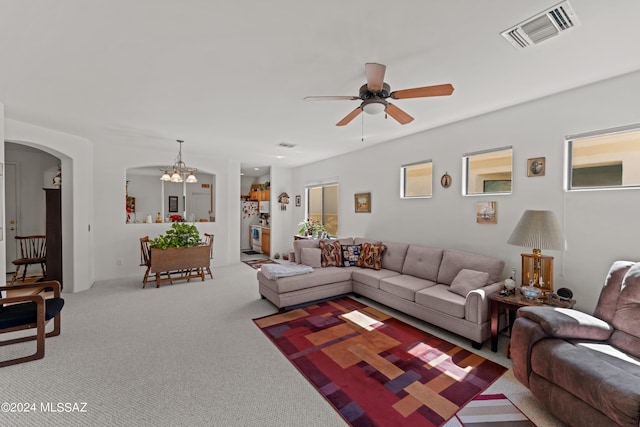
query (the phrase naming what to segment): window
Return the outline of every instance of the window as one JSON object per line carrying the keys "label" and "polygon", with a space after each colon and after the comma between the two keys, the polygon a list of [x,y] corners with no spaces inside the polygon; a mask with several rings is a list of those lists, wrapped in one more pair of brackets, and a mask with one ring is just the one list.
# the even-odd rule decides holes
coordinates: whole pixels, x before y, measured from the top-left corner
{"label": "window", "polygon": [[464,195],[488,194],[510,194],[512,190],[512,147],[506,147],[497,149],[465,154],[463,156],[463,181],[465,184]]}
{"label": "window", "polygon": [[634,125],[625,127],[594,132],[566,137],[568,153],[567,184],[566,188],[570,190],[601,189],[640,187],[640,125]]}
{"label": "window", "polygon": [[334,183],[325,185],[311,186],[307,187],[307,218],[317,221],[323,224],[327,233],[332,236],[337,236],[338,232],[338,184]]}
{"label": "window", "polygon": [[430,160],[420,162],[401,166],[401,198],[423,198],[432,196],[432,161]]}

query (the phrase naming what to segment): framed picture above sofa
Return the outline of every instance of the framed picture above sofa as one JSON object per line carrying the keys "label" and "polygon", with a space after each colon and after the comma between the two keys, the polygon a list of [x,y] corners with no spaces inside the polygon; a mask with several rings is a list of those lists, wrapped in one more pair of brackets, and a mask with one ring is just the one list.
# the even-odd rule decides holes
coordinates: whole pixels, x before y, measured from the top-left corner
{"label": "framed picture above sofa", "polygon": [[354,195],[355,213],[371,213],[371,192],[367,193],[357,193]]}

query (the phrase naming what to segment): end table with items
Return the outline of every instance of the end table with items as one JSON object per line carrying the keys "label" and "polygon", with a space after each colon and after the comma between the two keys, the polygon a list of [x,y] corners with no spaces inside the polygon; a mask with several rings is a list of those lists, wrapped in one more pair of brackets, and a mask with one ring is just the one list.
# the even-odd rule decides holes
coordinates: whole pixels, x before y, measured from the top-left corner
{"label": "end table with items", "polygon": [[515,318],[515,313],[519,308],[527,306],[548,306],[564,308],[572,308],[576,302],[575,300],[563,300],[556,296],[552,299],[548,294],[536,299],[528,298],[521,294],[520,290],[516,289],[511,293],[506,295],[502,293],[494,293],[489,296],[491,312],[491,351],[497,352],[499,320],[500,309],[503,308],[508,311],[508,326],[510,330]]}

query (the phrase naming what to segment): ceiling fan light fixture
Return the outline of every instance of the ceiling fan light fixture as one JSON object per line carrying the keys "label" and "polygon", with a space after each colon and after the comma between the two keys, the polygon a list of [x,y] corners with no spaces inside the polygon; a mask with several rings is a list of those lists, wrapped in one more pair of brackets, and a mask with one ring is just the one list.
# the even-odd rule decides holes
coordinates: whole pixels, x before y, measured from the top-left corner
{"label": "ceiling fan light fixture", "polygon": [[387,104],[383,99],[375,98],[365,100],[362,104],[361,108],[365,113],[373,115],[382,113],[386,110]]}

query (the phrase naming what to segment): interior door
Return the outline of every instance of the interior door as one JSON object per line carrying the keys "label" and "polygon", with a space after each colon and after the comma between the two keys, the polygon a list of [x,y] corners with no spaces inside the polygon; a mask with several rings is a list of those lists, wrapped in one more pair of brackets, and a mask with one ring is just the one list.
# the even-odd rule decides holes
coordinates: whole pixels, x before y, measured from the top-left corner
{"label": "interior door", "polygon": [[12,263],[18,256],[18,251],[15,238],[18,232],[17,215],[18,210],[17,193],[17,164],[7,163],[5,165],[5,207],[6,211],[5,222],[6,258],[6,273],[14,273],[15,267]]}

